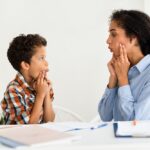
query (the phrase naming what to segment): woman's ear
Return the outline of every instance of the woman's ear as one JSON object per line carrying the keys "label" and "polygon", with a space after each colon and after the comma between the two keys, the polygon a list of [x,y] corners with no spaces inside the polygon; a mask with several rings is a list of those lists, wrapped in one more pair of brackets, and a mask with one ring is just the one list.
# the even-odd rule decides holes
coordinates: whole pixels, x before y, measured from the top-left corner
{"label": "woman's ear", "polygon": [[131,44],[135,45],[133,46],[138,46],[138,44],[139,46],[138,41],[136,36],[132,36],[131,38],[130,36],[130,40]]}
{"label": "woman's ear", "polygon": [[21,65],[22,70],[28,70],[30,66],[29,63],[28,63],[24,61],[23,62],[22,60]]}

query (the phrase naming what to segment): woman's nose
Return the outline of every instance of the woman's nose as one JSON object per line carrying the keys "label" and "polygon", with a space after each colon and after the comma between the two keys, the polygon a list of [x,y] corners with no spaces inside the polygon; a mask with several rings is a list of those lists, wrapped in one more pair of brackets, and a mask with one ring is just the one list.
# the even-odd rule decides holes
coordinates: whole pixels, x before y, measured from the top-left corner
{"label": "woman's nose", "polygon": [[106,41],[107,44],[110,44],[110,37],[108,37]]}

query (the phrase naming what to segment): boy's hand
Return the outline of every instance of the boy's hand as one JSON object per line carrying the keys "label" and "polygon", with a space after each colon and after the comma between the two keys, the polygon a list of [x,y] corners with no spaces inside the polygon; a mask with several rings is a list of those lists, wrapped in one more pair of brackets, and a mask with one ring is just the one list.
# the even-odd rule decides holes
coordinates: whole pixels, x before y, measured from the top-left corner
{"label": "boy's hand", "polygon": [[51,81],[49,80],[46,74],[45,75],[45,79],[49,87],[49,93],[48,91],[47,96],[50,96],[50,99],[53,100],[54,98],[54,94]]}
{"label": "boy's hand", "polygon": [[35,83],[34,84],[34,88],[37,93],[37,95],[44,97],[45,97],[48,92],[49,92],[50,88],[49,84],[48,86],[46,79],[45,81],[45,73],[44,72],[40,72],[38,77]]}

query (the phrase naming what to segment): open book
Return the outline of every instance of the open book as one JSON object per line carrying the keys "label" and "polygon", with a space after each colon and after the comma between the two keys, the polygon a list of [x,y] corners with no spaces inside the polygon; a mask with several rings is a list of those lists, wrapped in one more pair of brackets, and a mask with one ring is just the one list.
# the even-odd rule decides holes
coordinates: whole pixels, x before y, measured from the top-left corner
{"label": "open book", "polygon": [[114,128],[115,136],[118,137],[150,137],[150,121],[137,121],[135,125],[133,122],[134,121],[124,121],[120,122],[114,123]]}
{"label": "open book", "polygon": [[54,144],[58,143],[69,142],[75,138],[75,136],[70,134],[54,130],[45,128],[38,125],[27,125],[21,126],[17,125],[19,126],[8,126],[5,128],[0,128],[0,143],[4,144],[10,147],[26,146],[32,146],[44,144]]}

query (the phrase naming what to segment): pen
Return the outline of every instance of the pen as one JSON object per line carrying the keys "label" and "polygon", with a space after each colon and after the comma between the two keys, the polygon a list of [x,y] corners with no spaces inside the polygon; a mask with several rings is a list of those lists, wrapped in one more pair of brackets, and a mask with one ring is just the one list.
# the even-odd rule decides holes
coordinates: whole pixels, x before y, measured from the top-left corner
{"label": "pen", "polygon": [[65,132],[73,131],[82,130],[86,128],[74,128],[66,131]]}
{"label": "pen", "polygon": [[66,132],[71,131],[83,130],[88,129],[92,130],[97,129],[103,127],[107,125],[107,123],[103,123],[105,124],[101,124],[95,127],[83,128],[74,128],[66,131]]}
{"label": "pen", "polygon": [[107,126],[107,123],[103,123],[105,124],[101,124],[96,127],[92,127],[89,129],[93,130],[96,129]]}

